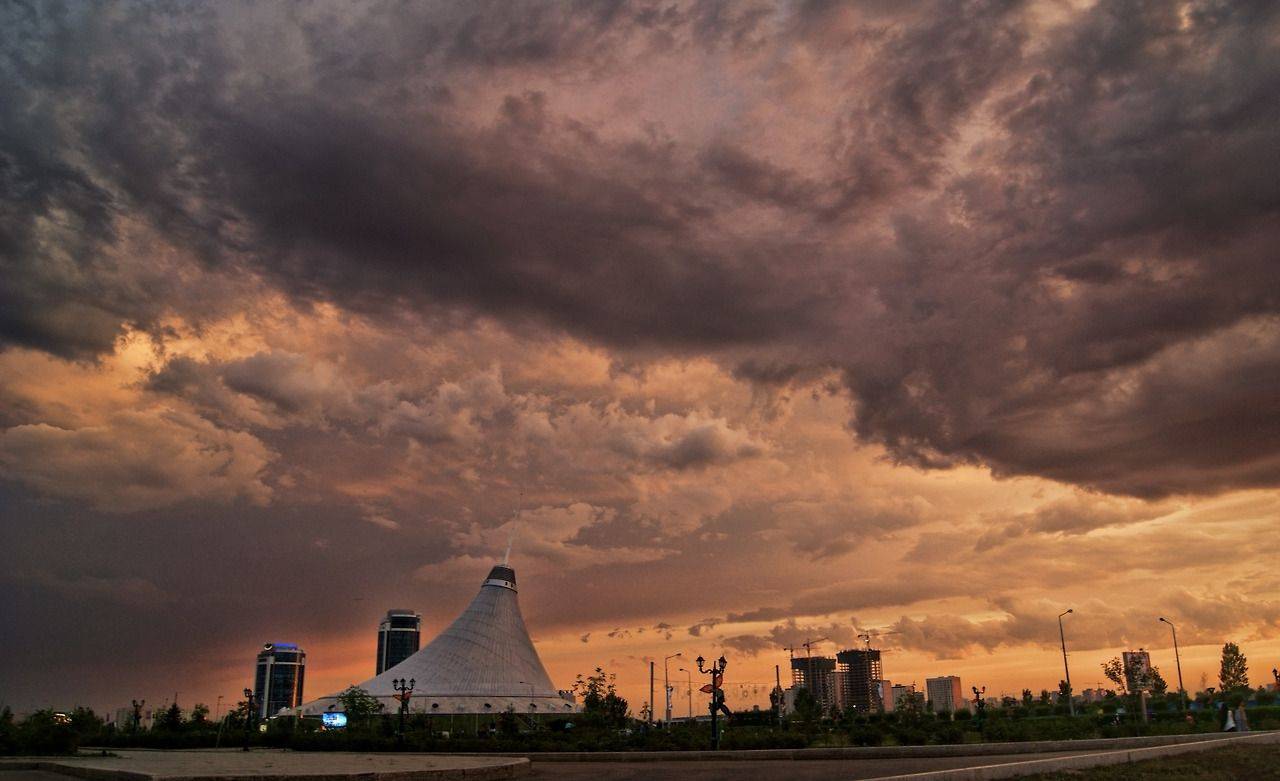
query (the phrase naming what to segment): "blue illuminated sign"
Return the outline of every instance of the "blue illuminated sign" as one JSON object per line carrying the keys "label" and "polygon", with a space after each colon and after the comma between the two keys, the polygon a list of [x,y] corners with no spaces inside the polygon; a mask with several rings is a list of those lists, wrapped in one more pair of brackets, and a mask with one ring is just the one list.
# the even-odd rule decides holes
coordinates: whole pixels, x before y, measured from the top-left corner
{"label": "blue illuminated sign", "polygon": [[322,714],[322,723],[326,728],[333,729],[338,729],[346,727],[348,721],[347,716],[344,712],[326,712]]}

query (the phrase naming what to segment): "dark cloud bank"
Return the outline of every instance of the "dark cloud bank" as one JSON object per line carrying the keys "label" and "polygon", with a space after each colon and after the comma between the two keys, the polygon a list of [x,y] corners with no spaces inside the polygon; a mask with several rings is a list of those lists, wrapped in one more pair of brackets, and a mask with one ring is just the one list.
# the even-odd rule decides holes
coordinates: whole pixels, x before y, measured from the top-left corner
{"label": "dark cloud bank", "polygon": [[[1280,475],[1280,273],[1280,59],[1274,3],[1105,4],[1045,28],[1036,9],[1004,3],[943,3],[902,12],[807,5],[792,14],[735,4],[651,5],[266,6],[6,5],[0,45],[0,341],[82,359],[108,350],[123,326],[153,327],[166,311],[196,318],[217,308],[206,287],[180,284],[157,257],[188,256],[211,278],[256,278],[300,301],[327,301],[370,315],[448,310],[490,316],[520,327],[559,329],[624,350],[707,352],[768,383],[814,368],[839,370],[854,402],[853,429],[905,462],[932,467],[971,462],[1141,497],[1274,485]],[[704,137],[670,135],[659,115],[624,126],[593,125],[559,102],[578,83],[617,80],[617,99],[628,100],[629,78],[650,68],[714,60],[754,68],[802,51],[849,71],[814,124],[828,142],[806,168],[768,146],[770,128],[730,116]],[[782,77],[766,86],[744,80],[745,100],[790,100]],[[488,109],[473,96],[500,90]]]}

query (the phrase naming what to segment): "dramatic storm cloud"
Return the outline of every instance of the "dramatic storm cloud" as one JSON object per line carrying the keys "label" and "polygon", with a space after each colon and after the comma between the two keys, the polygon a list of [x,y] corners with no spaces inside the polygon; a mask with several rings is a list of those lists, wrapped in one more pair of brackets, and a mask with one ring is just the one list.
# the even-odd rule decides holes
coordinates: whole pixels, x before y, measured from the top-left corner
{"label": "dramatic storm cloud", "polygon": [[[668,644],[716,643],[761,662],[811,635],[851,644],[872,626],[911,660],[1021,649],[1029,661],[1053,638],[1055,605],[1078,599],[1081,644],[1160,643],[1147,612],[1175,613],[1199,643],[1230,635],[1273,643],[1280,586],[1252,545],[1277,522],[1280,456],[1280,10],[1273,3],[452,3],[9,4],[0,10],[0,537],[9,601],[0,614],[20,635],[68,604],[87,626],[83,651],[59,650],[58,669],[87,671],[115,611],[138,629],[138,643],[111,638],[121,683],[86,692],[112,704],[149,682],[143,643],[182,633],[181,649],[209,654],[199,696],[240,685],[253,644],[284,631],[313,645],[317,687],[364,678],[368,629],[386,601],[415,605],[442,622],[506,546],[533,580],[521,594],[561,684],[601,662],[637,668]],[[0,701],[38,702],[36,645],[7,647]],[[1162,608],[1139,605],[1133,595],[1162,577]]]}

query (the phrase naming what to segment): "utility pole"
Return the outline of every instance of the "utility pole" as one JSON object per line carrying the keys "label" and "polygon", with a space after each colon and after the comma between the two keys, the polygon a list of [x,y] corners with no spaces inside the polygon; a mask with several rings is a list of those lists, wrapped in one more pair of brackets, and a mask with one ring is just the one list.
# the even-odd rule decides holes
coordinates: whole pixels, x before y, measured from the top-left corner
{"label": "utility pole", "polygon": [[650,660],[650,689],[649,706],[648,723],[652,725],[654,718],[654,713],[656,704],[654,696],[655,692],[655,669],[656,661]]}
{"label": "utility pole", "polygon": [[1064,671],[1067,690],[1066,694],[1068,701],[1070,715],[1075,716],[1073,692],[1071,685],[1065,643],[1065,638],[1062,619],[1065,615],[1073,613],[1073,609],[1068,609],[1058,616],[1058,620],[1060,632],[1060,639],[1062,650],[1064,665]]}

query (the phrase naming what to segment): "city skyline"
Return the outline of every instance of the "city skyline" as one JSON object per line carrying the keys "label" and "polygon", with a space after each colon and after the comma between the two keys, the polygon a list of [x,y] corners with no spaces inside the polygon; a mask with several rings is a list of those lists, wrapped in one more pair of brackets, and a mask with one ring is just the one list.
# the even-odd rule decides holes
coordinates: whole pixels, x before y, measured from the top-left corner
{"label": "city skyline", "polygon": [[647,658],[728,657],[727,681],[771,683],[790,646],[828,636],[830,653],[873,640],[894,683],[952,674],[992,692],[1053,689],[1061,676],[1060,613],[1076,691],[1092,688],[1106,659],[1142,647],[1171,681],[1175,623],[1187,689],[1214,677],[1222,643],[1240,643],[1259,685],[1280,659],[1280,583],[1270,542],[1280,517],[1280,55],[1280,6],[1044,2],[955,4],[437,3],[8,4],[0,8],[0,590],[0,704],[119,707],[135,699],[215,702],[252,685],[255,648],[285,640],[307,650],[306,692],[317,696],[370,677],[379,619],[398,606],[421,613],[424,646],[469,602],[478,574],[507,559],[520,573],[523,617],[555,685],[600,667],[616,675],[634,711],[648,696]]}

